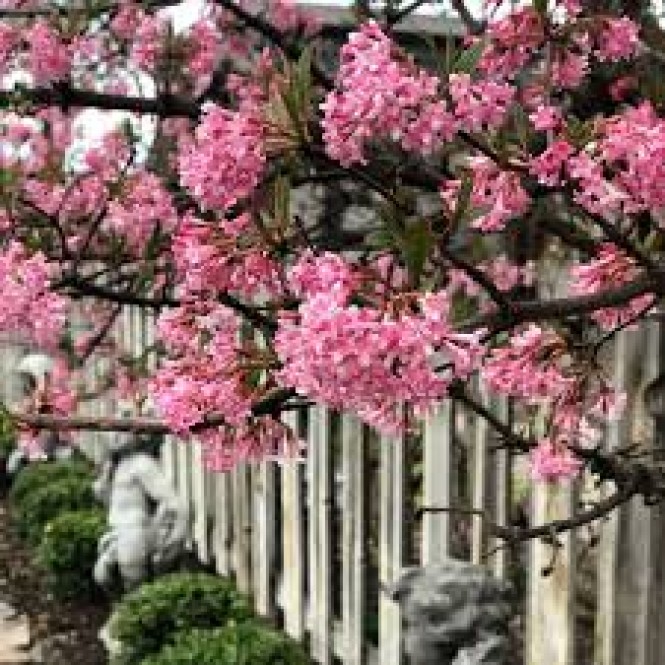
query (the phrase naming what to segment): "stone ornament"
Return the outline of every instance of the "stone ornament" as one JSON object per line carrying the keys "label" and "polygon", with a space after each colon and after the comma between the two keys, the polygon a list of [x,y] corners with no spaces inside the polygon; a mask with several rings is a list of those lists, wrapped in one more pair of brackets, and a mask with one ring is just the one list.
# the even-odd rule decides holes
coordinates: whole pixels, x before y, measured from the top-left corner
{"label": "stone ornament", "polygon": [[148,451],[145,440],[131,434],[119,434],[110,441],[108,458],[102,463],[101,472],[94,484],[95,495],[108,506],[109,531],[99,541],[99,555],[94,570],[95,582],[109,589],[119,571],[125,591],[134,589],[154,574],[165,571],[175,563],[183,550],[188,530],[187,511],[169,483],[158,460]]}
{"label": "stone ornament", "polygon": [[405,649],[410,658],[411,665],[508,665],[510,652],[509,622],[513,614],[509,584],[494,577],[483,568],[463,561],[449,560],[441,563],[407,570],[395,585],[387,590],[392,599],[400,605],[405,626]]}

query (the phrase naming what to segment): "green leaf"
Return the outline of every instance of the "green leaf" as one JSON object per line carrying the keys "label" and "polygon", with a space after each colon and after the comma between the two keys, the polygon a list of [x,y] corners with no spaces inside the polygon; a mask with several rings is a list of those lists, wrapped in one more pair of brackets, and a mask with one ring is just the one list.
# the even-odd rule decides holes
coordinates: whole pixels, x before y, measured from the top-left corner
{"label": "green leaf", "polygon": [[451,221],[452,228],[456,228],[464,218],[469,208],[473,186],[473,180],[467,173],[463,177],[454,214]]}
{"label": "green leaf", "polygon": [[480,40],[463,51],[458,56],[452,66],[451,73],[463,73],[470,74],[474,72],[485,49],[485,42]]}
{"label": "green leaf", "polygon": [[410,275],[414,281],[418,281],[422,272],[431,248],[431,244],[432,238],[428,224],[423,220],[417,220],[419,221],[404,230],[400,243],[403,256]]}

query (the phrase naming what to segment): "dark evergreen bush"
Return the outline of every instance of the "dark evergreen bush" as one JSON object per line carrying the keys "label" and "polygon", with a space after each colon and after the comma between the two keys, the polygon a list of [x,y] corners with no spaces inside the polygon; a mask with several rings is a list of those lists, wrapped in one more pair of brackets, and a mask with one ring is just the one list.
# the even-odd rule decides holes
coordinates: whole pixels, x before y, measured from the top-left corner
{"label": "dark evergreen bush", "polygon": [[196,630],[179,635],[174,644],[166,646],[160,653],[144,660],[140,665],[308,665],[310,661],[301,645],[280,632],[255,621],[250,621],[214,630]]}
{"label": "dark evergreen bush", "polygon": [[91,598],[97,589],[93,579],[93,570],[97,555],[97,544],[106,528],[106,514],[101,508],[96,508],[62,513],[46,524],[37,555],[38,563],[46,570],[52,591],[58,598]]}
{"label": "dark evergreen bush", "polygon": [[197,628],[214,628],[224,626],[227,622],[244,620],[252,615],[248,599],[237,591],[232,582],[220,577],[198,573],[177,573],[165,576],[145,585],[122,599],[112,619],[111,636],[120,642],[121,649],[117,662],[126,665],[136,665],[149,655],[157,653],[165,646],[172,643],[177,633]]}

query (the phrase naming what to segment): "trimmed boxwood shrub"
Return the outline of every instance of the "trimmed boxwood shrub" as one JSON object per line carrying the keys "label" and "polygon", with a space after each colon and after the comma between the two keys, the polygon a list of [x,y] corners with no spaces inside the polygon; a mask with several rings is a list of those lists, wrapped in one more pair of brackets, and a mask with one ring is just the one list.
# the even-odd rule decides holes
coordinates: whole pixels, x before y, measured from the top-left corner
{"label": "trimmed boxwood shrub", "polygon": [[96,588],[93,578],[93,570],[97,555],[97,544],[106,529],[106,515],[100,507],[92,509],[66,512],[59,515],[45,525],[42,539],[37,552],[37,562],[47,571],[50,588],[57,597],[65,599],[71,598],[90,597],[94,595]]}
{"label": "trimmed boxwood shrub", "polygon": [[166,645],[172,643],[177,633],[197,628],[214,628],[223,626],[230,621],[240,621],[252,616],[248,599],[237,591],[230,580],[211,575],[187,572],[167,575],[143,586],[123,598],[111,620],[111,636],[120,643],[119,653],[114,662],[124,665],[136,665],[149,655],[157,653]]}
{"label": "trimmed boxwood shrub", "polygon": [[91,464],[81,458],[49,462],[34,462],[21,469],[12,485],[9,496],[10,502],[17,507],[24,499],[35,491],[49,484],[64,478],[85,478],[92,482],[93,478],[93,470]]}
{"label": "trimmed boxwood shrub", "polygon": [[197,630],[179,635],[174,644],[167,646],[158,654],[145,659],[140,665],[308,665],[310,661],[300,644],[280,632],[254,621],[250,621],[216,630]]}
{"label": "trimmed boxwood shrub", "polygon": [[26,494],[19,503],[14,506],[13,514],[19,534],[28,541],[30,545],[36,546],[40,543],[46,524],[61,513],[94,507],[95,503],[91,482],[89,478],[72,476],[55,480]]}

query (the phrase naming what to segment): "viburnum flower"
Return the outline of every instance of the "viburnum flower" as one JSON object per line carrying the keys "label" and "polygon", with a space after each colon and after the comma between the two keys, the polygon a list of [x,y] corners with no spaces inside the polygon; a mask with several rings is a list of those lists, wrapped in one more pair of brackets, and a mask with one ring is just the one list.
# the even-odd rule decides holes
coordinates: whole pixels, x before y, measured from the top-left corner
{"label": "viburnum flower", "polygon": [[563,441],[544,437],[531,452],[529,457],[531,476],[536,481],[554,482],[573,478],[578,475],[582,465],[580,460],[570,450]]}
{"label": "viburnum flower", "polygon": [[621,60],[633,58],[637,53],[639,46],[639,28],[637,24],[626,16],[618,18],[604,18],[602,24],[602,28],[596,36],[596,49],[594,53],[599,60],[615,62]]}
{"label": "viburnum flower", "polygon": [[[596,258],[588,262],[575,265],[570,270],[571,277],[570,292],[575,295],[587,295],[618,288],[629,283],[640,274],[640,270],[636,265],[634,260],[614,245],[610,243],[605,243],[599,246]],[[627,323],[648,310],[654,302],[654,297],[650,293],[632,299],[625,305],[619,307],[605,308],[592,313],[591,317],[604,329],[612,329]]]}
{"label": "viburnum flower", "polygon": [[23,35],[28,44],[28,67],[37,85],[46,85],[67,78],[71,68],[71,54],[69,49],[57,32],[42,19],[38,19]]}
{"label": "viburnum flower", "polygon": [[375,139],[391,139],[401,143],[404,149],[427,154],[443,142],[451,139],[455,131],[455,120],[438,93],[439,79],[405,60],[396,58],[396,48],[375,21],[369,21],[351,35],[341,51],[341,62],[336,81],[336,89],[329,92],[322,106],[324,117],[322,124],[326,150],[331,157],[344,165],[365,162],[364,149],[368,141]]}
{"label": "viburnum flower", "polygon": [[448,305],[445,294],[424,295],[414,302],[420,312],[406,311],[392,315],[373,308],[346,304],[319,292],[303,302],[296,313],[284,312],[280,318],[275,341],[275,349],[283,367],[275,376],[282,385],[294,388],[303,395],[332,407],[351,409],[368,422],[382,431],[389,433],[405,426],[400,413],[402,404],[409,404],[420,410],[425,410],[443,397],[452,378],[465,377],[478,366],[483,352],[481,341],[483,331],[466,334],[454,332],[447,320]]}
{"label": "viburnum flower", "polygon": [[182,149],[179,159],[179,170],[181,181],[205,207],[225,210],[251,195],[259,183],[266,161],[264,145],[265,130],[260,110],[248,99],[243,103],[238,111],[232,111],[210,103],[205,105],[203,117],[195,132],[195,140]]}
{"label": "viburnum flower", "polygon": [[30,255],[18,241],[12,241],[0,253],[0,291],[3,297],[3,305],[0,309],[0,331],[23,333],[29,339],[46,348],[53,348],[57,346],[66,317],[67,303],[64,298],[50,291],[53,270],[42,253]]}
{"label": "viburnum flower", "polygon": [[574,154],[575,150],[571,144],[564,140],[558,140],[554,142],[540,155],[531,159],[529,165],[530,172],[535,175],[541,184],[553,187],[560,185],[565,172],[565,166],[569,158]]}
{"label": "viburnum flower", "polygon": [[564,373],[558,362],[562,349],[562,343],[556,333],[531,324],[522,332],[512,336],[507,344],[493,349],[483,365],[482,376],[490,388],[496,392],[534,402],[544,398],[560,396],[571,380]]}
{"label": "viburnum flower", "polygon": [[251,225],[249,215],[241,215],[242,220],[233,220],[218,227],[211,223],[206,223],[187,214],[182,220],[172,240],[172,250],[181,284],[181,294],[214,295],[227,292],[234,292],[248,297],[280,293],[282,289],[279,266],[265,248],[253,245],[241,236],[242,228]]}
{"label": "viburnum flower", "polygon": [[8,68],[9,63],[13,53],[18,43],[19,37],[18,30],[12,26],[6,23],[0,22],[0,74],[4,74]]}

